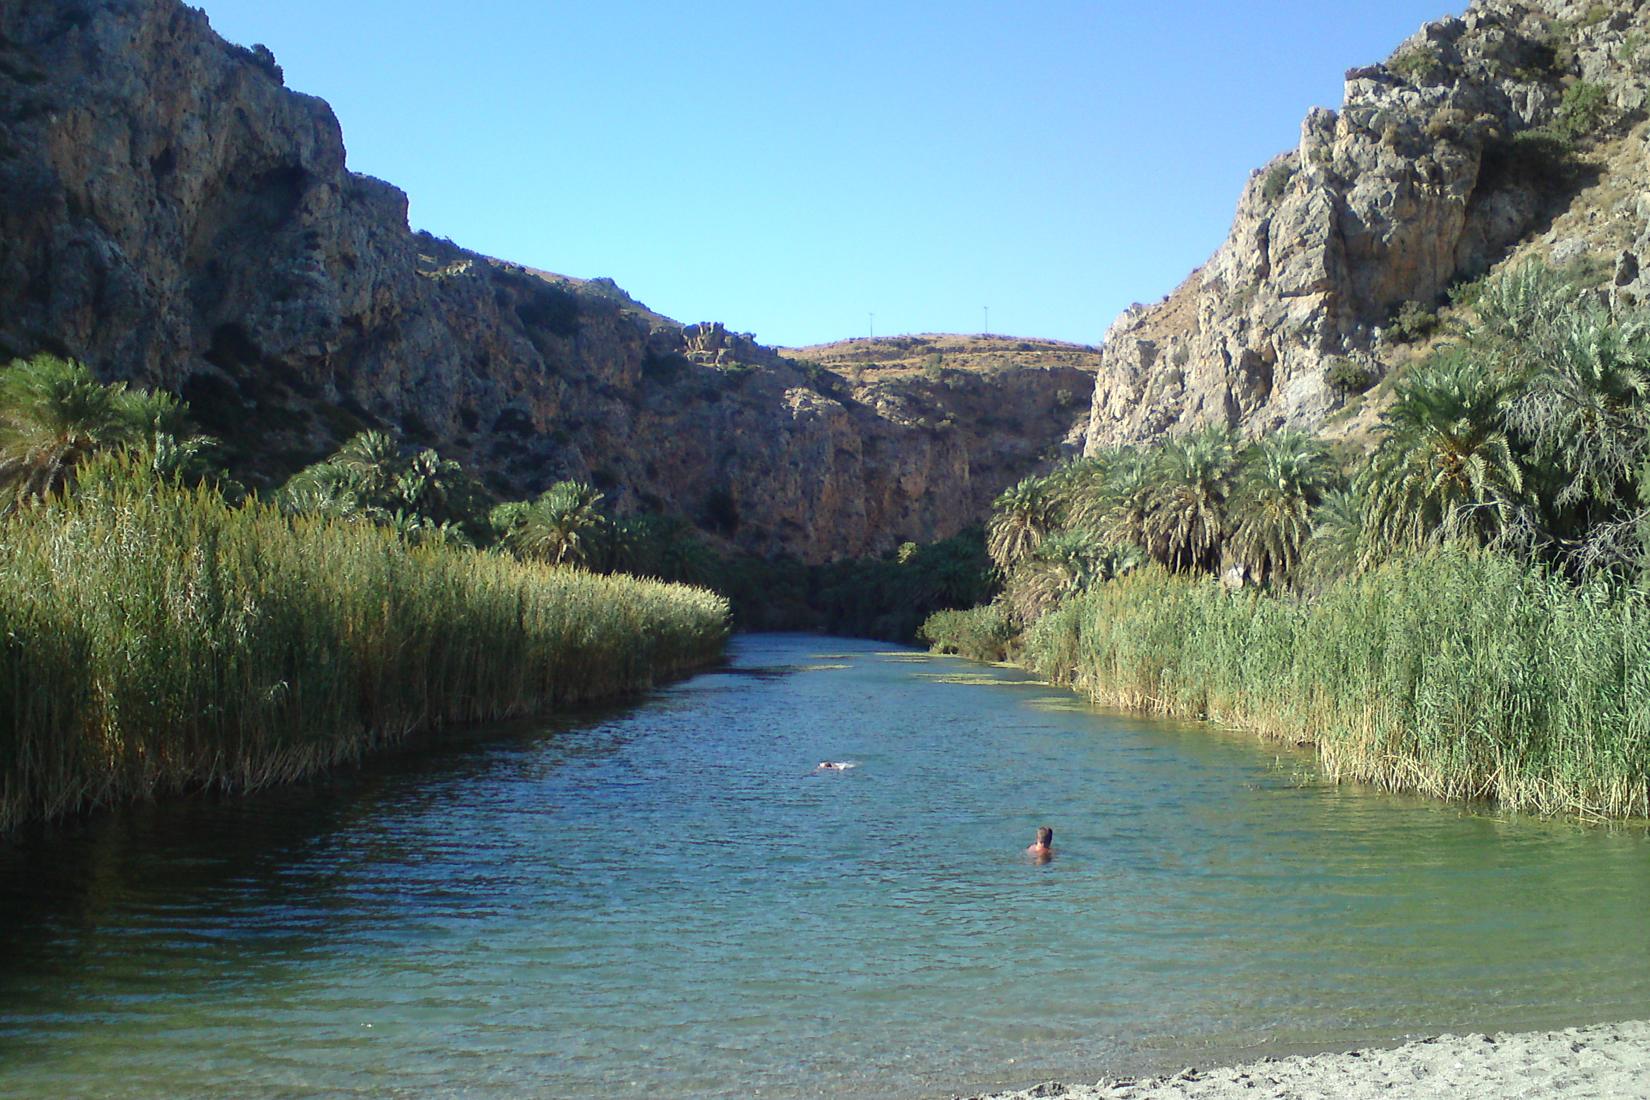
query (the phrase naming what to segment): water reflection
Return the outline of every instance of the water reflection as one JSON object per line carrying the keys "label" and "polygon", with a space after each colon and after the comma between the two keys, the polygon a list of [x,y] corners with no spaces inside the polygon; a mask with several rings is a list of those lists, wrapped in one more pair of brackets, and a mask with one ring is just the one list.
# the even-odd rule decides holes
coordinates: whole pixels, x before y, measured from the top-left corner
{"label": "water reflection", "polygon": [[[464,738],[310,786],[239,800],[193,799],[43,831],[0,849],[0,1039],[0,1093],[174,1095],[208,1079],[237,1096],[362,1089],[377,1093],[845,1096],[904,1095],[1400,1037],[1445,1028],[1545,1026],[1644,1015],[1650,995],[1650,867],[1644,834],[1507,818],[1317,782],[1302,753],[1216,730],[1102,714],[1015,673],[857,643],[773,636],[738,639],[732,664],[626,706]],[[1039,824],[1055,825],[1059,857],[1035,867],[1022,849]],[[854,760],[842,774],[813,774],[819,760]]]}

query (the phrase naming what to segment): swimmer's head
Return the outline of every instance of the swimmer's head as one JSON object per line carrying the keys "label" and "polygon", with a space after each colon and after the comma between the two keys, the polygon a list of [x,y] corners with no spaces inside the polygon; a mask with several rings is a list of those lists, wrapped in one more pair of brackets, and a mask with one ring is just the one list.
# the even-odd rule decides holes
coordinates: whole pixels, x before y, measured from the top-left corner
{"label": "swimmer's head", "polygon": [[1036,847],[1052,847],[1053,831],[1051,827],[1047,826],[1042,826],[1037,829],[1036,836]]}

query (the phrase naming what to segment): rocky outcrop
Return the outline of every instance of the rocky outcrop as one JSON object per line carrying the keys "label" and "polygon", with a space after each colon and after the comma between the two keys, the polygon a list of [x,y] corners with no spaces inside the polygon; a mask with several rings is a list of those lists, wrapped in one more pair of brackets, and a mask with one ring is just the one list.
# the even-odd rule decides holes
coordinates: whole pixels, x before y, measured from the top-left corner
{"label": "rocky outcrop", "polygon": [[1349,71],[1342,110],[1315,109],[1304,119],[1299,146],[1255,173],[1242,194],[1230,235],[1209,262],[1162,302],[1128,309],[1109,330],[1094,393],[1087,447],[1090,451],[1213,422],[1259,434],[1286,426],[1314,428],[1343,400],[1327,377],[1337,358],[1353,359],[1377,376],[1388,364],[1382,329],[1407,301],[1431,307],[1459,280],[1477,276],[1564,210],[1575,182],[1554,164],[1566,143],[1597,127],[1623,128],[1641,114],[1650,92],[1650,17],[1637,2],[1594,3],[1479,0],[1462,16],[1427,24],[1384,63]]}
{"label": "rocky outcrop", "polygon": [[682,326],[645,309],[607,280],[577,281],[490,259],[408,229],[406,196],[387,183],[349,172],[337,120],[322,100],[288,91],[269,51],[232,46],[214,35],[204,14],[172,0],[6,0],[0,15],[0,359],[46,349],[83,358],[104,376],[177,390],[250,471],[272,480],[321,455],[361,426],[384,426],[463,462],[504,497],[524,497],[565,476],[593,479],[619,506],[683,513],[746,549],[819,561],[945,536],[982,517],[991,497],[1057,448],[1080,416],[1068,394],[1091,388],[1092,372],[1068,365],[912,378],[874,396],[834,372],[799,364],[719,325]]}

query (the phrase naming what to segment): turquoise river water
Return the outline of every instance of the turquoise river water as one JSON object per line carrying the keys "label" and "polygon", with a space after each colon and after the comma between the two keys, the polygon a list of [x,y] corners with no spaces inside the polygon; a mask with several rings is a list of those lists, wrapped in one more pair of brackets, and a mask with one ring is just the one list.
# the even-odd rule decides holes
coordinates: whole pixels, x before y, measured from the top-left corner
{"label": "turquoise river water", "polygon": [[[1308,755],[1215,729],[1117,717],[1013,672],[866,643],[793,635],[737,637],[728,664],[619,707],[443,742],[323,782],[237,800],[195,799],[99,816],[0,844],[0,1096],[195,1095],[909,1097],[1395,1040],[1418,1033],[1566,1025],[1650,1015],[1650,845],[1643,832],[1520,819],[1316,782]],[[1038,823],[1056,827],[1056,859],[1036,866],[1022,852]],[[843,773],[813,773],[823,759],[857,762]]]}

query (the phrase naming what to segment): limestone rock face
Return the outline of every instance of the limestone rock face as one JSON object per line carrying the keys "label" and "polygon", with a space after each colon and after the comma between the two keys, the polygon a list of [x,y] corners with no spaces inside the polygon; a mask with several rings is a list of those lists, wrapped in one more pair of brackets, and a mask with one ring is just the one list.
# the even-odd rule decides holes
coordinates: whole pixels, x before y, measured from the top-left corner
{"label": "limestone rock face", "polygon": [[1406,301],[1433,306],[1455,281],[1481,274],[1513,245],[1538,230],[1564,200],[1514,135],[1565,120],[1565,92],[1581,82],[1600,86],[1610,115],[1629,122],[1650,98],[1650,50],[1641,50],[1650,18],[1638,2],[1478,0],[1465,15],[1427,24],[1382,64],[1348,71],[1342,110],[1314,109],[1303,122],[1299,146],[1256,172],[1243,191],[1229,237],[1208,262],[1162,302],[1125,311],[1107,334],[1086,438],[1089,451],[1216,422],[1258,435],[1284,427],[1315,428],[1341,401],[1325,377],[1336,358],[1347,357],[1381,370],[1381,329]]}
{"label": "limestone rock face", "polygon": [[[901,383],[892,404],[828,371],[810,370],[718,324],[683,326],[647,310],[607,280],[577,281],[483,257],[407,228],[407,197],[389,184],[349,172],[337,119],[322,100],[288,91],[268,50],[231,46],[213,33],[204,14],[173,0],[3,0],[0,24],[0,361],[44,349],[80,357],[102,375],[180,391],[206,428],[224,437],[244,463],[271,480],[321,456],[356,429],[381,425],[463,462],[503,495],[521,498],[565,476],[593,479],[624,510],[647,508],[687,514],[744,548],[820,561],[948,535],[982,518],[992,497],[1059,446],[1080,416],[1068,393],[1092,387],[1092,369],[1042,367]],[[970,422],[950,409],[990,408],[991,417]]]}

